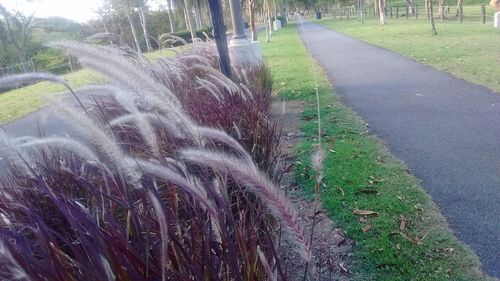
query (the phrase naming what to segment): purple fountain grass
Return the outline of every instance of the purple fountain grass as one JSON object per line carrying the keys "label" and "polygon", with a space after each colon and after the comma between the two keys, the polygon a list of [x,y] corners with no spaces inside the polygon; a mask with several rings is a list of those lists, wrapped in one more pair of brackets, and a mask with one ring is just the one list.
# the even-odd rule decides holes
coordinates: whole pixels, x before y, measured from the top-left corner
{"label": "purple fountain grass", "polygon": [[[0,170],[0,251],[9,252],[1,258],[0,277],[7,279],[23,276],[35,280],[205,280],[208,275],[214,280],[260,280],[271,274],[270,267],[279,266],[281,258],[274,252],[277,223],[282,224],[304,258],[309,259],[310,255],[297,214],[282,192],[264,175],[273,169],[279,135],[269,116],[270,80],[264,65],[248,69],[233,83],[213,68],[217,66],[214,49],[202,43],[193,44],[194,48],[185,56],[160,61],[159,65],[149,65],[143,60],[132,61],[124,51],[69,42],[61,42],[56,45],[67,49],[85,65],[105,74],[109,84],[87,86],[73,92],[76,96],[92,97],[83,105],[90,110],[85,114],[67,104],[61,104],[58,113],[82,137],[54,136],[12,138],[0,131],[0,164],[11,168]],[[188,157],[190,152],[206,153]],[[279,271],[282,280],[287,278]]]}
{"label": "purple fountain grass", "polygon": [[293,206],[288,200],[283,192],[276,187],[266,176],[259,171],[257,167],[250,162],[241,160],[222,152],[217,152],[200,149],[185,149],[180,152],[182,157],[187,161],[202,166],[210,167],[219,171],[229,173],[235,180],[248,187],[256,195],[266,203],[266,207],[269,208],[287,232],[291,238],[293,243],[297,246],[298,252],[307,262],[311,257],[311,249],[299,221],[299,217]]}

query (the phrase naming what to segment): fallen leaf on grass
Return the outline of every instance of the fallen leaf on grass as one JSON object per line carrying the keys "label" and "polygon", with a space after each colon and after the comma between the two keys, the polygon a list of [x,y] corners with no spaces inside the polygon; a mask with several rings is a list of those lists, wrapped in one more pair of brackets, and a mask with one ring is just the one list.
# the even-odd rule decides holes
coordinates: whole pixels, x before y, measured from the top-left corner
{"label": "fallen leaf on grass", "polygon": [[361,210],[357,209],[352,212],[356,215],[363,216],[371,216],[369,215],[377,216],[380,214],[374,211],[368,210]]}
{"label": "fallen leaf on grass", "polygon": [[400,222],[399,227],[400,231],[405,231],[406,227],[406,223],[405,219],[403,215],[401,215],[400,218]]}
{"label": "fallen leaf on grass", "polygon": [[399,251],[401,248],[401,247],[400,243],[398,243],[397,242],[396,247]]}
{"label": "fallen leaf on grass", "polygon": [[362,216],[357,220],[361,223],[365,223],[367,221],[366,217]]}
{"label": "fallen leaf on grass", "polygon": [[361,229],[364,233],[368,232],[372,227],[373,226],[369,224],[367,225],[366,225],[362,228]]}
{"label": "fallen leaf on grass", "polygon": [[413,238],[413,239],[411,238],[406,234],[402,232],[400,232],[400,234],[405,240],[409,241],[414,244],[419,245],[421,245],[426,237],[428,233],[427,231],[421,238],[419,237]]}
{"label": "fallen leaf on grass", "polygon": [[344,263],[339,263],[339,267],[341,272],[346,275],[349,275],[350,274],[349,270],[345,267]]}

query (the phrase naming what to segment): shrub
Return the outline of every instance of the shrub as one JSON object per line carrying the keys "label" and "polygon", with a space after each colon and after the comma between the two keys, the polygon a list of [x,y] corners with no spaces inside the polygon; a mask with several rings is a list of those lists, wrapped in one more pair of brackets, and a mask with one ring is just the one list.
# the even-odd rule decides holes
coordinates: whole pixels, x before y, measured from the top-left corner
{"label": "shrub", "polygon": [[[83,113],[67,105],[60,105],[60,112],[73,130],[78,131],[82,137],[48,136],[15,138],[0,132],[0,153],[8,167],[0,171],[0,278],[5,279],[61,280],[207,280],[262,280],[274,269],[284,279],[279,258],[275,251],[277,228],[281,227],[304,259],[309,260],[311,250],[294,209],[285,196],[259,167],[271,174],[276,153],[277,133],[269,118],[270,82],[264,66],[237,72],[234,83],[213,68],[217,61],[213,50],[200,43],[188,54],[161,61],[158,65],[143,64],[140,59],[131,62],[119,50],[60,41],[56,46],[79,58],[81,64],[103,73],[111,84],[86,86],[72,93],[82,102]],[[64,82],[47,74],[1,78],[0,84],[21,79],[47,79]]]}

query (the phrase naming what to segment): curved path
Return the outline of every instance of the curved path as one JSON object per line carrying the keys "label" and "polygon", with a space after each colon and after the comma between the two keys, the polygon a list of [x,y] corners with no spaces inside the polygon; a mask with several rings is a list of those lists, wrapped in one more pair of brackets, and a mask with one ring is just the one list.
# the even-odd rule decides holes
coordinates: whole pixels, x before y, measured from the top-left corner
{"label": "curved path", "polygon": [[389,51],[360,41],[304,20],[299,26],[302,39],[310,45],[311,53],[325,69],[333,85],[345,104],[353,109],[369,123],[372,132],[384,140],[392,152],[409,166],[441,209],[458,238],[472,247],[480,257],[485,271],[493,276],[500,277],[500,93],[495,93],[488,89],[456,78],[448,74]]}

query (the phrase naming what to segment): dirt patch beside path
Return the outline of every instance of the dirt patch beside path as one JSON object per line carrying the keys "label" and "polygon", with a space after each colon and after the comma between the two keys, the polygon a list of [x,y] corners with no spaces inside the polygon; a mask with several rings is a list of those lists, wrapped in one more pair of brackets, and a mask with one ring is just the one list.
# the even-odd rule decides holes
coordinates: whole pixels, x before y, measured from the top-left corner
{"label": "dirt patch beside path", "polygon": [[[347,239],[342,229],[335,227],[333,221],[328,217],[323,209],[320,206],[317,213],[314,234],[312,244],[314,261],[309,265],[309,270],[306,280],[349,280],[348,264],[348,259],[351,254],[353,242]],[[274,120],[282,127],[280,147],[281,151],[281,156],[278,165],[279,169],[285,169],[295,162],[293,151],[295,146],[304,137],[302,132],[300,131],[301,115],[305,107],[305,103],[300,101],[275,101],[272,108]],[[306,229],[306,237],[310,237],[310,232],[313,220],[314,202],[306,200],[296,192],[300,187],[295,184],[292,173],[291,172],[284,175],[280,185],[287,193],[296,207],[300,215]],[[280,254],[283,258],[284,262],[284,269],[289,280],[303,280],[305,265],[301,258],[297,255],[289,245],[281,245],[280,249]]]}

